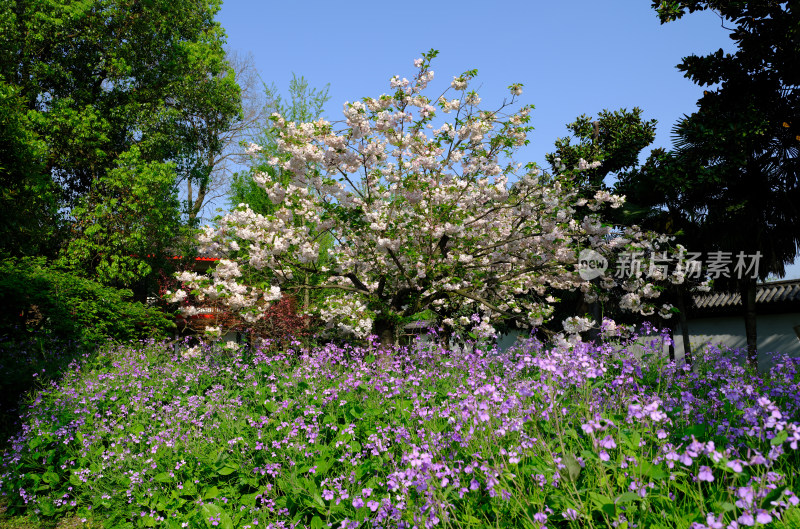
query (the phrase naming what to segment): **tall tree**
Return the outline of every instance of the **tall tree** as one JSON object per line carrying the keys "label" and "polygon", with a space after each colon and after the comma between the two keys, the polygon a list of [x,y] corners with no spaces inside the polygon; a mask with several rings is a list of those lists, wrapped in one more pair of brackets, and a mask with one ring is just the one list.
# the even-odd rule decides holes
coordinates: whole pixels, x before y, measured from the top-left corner
{"label": "tall tree", "polygon": [[240,115],[225,128],[218,131],[219,149],[211,150],[202,150],[198,153],[205,156],[205,169],[208,175],[199,179],[185,179],[185,187],[186,210],[190,224],[196,224],[203,215],[205,208],[214,200],[225,196],[236,173],[234,169],[250,162],[251,158],[247,153],[246,140],[251,140],[261,133],[265,125],[266,116],[272,111],[265,96],[263,84],[256,68],[252,54],[242,54],[232,51],[227,51],[226,58],[240,91],[242,110]]}
{"label": "tall tree", "polygon": [[[613,253],[624,240],[644,246],[653,240],[638,230],[620,230],[620,237],[612,241],[604,237],[610,231],[597,215],[589,215],[584,223],[573,222],[574,207],[586,206],[591,210],[620,207],[621,199],[605,192],[590,200],[580,198],[567,175],[544,176],[534,163],[521,170],[512,160],[517,148],[526,144],[530,107],[508,112],[522,91],[521,84],[510,85],[512,99],[489,111],[478,107],[481,99],[468,83],[477,73],[471,70],[452,80],[451,88],[430,98],[423,92],[434,77],[429,63],[438,53],[434,49],[415,61],[418,70],[412,81],[395,76],[389,83],[395,93],[344,105],[345,126],[337,131],[329,122],[293,123],[278,115],[272,117],[279,154],[274,161],[289,179],[259,172],[252,178],[265,189],[276,208],[273,214],[259,215],[243,204],[201,235],[199,244],[229,254],[209,277],[185,271],[179,278],[197,293],[220,298],[244,317],[256,321],[271,300],[309,288],[294,270],[318,273],[327,280],[317,288],[335,292],[315,308],[327,324],[363,337],[374,331],[384,343],[392,343],[401,319],[431,309],[450,327],[460,323],[445,317],[458,307],[471,306],[483,313],[478,331],[488,331],[491,321],[510,319],[523,326],[539,326],[553,313],[548,289],[579,289],[584,283],[576,267],[576,249],[591,248],[602,253]],[[319,266],[320,237],[325,232],[336,241],[330,252],[331,265]],[[241,279],[250,268],[271,273],[270,285],[246,284]],[[434,130],[433,122],[438,112],[455,115]],[[183,289],[172,294],[175,301],[187,296]],[[529,293],[538,295],[534,303],[520,298]],[[583,327],[586,323],[580,319],[571,328]],[[511,176],[519,178],[513,185],[507,184]]]}
{"label": "tall tree", "polygon": [[708,88],[698,103],[698,110],[678,124],[676,144],[678,155],[697,169],[692,187],[698,191],[699,204],[706,214],[705,225],[707,237],[736,264],[737,255],[760,256],[759,267],[729,279],[737,286],[743,301],[749,363],[757,366],[756,281],[771,274],[784,275],[785,265],[793,262],[800,246],[800,182],[798,172],[800,140],[800,26],[800,11],[794,3],[773,0],[739,1],[721,0],[653,1],[663,24],[698,10],[714,10],[731,30],[730,37],[736,45],[736,52],[728,55],[721,50],[705,56],[688,56],[677,66],[691,80]]}
{"label": "tall tree", "polygon": [[44,146],[33,170],[58,184],[63,205],[70,208],[94,188],[94,184],[117,166],[117,160],[136,144],[141,163],[174,161],[175,178],[202,182],[207,176],[207,154],[219,151],[219,135],[240,113],[239,89],[225,59],[223,48],[224,32],[214,17],[220,6],[219,0],[74,0],[68,1],[36,0],[0,1],[0,76],[16,91],[33,134]]}
{"label": "tall tree", "polygon": [[[255,182],[252,177],[253,172],[266,172],[273,178],[277,178],[287,184],[288,175],[281,176],[284,172],[277,166],[269,162],[278,155],[277,138],[272,123],[264,120],[249,139],[261,148],[251,157],[252,166],[250,171],[237,173],[233,176],[229,190],[229,205],[234,208],[241,203],[246,203],[256,212],[262,214],[271,214],[275,208],[266,191]],[[324,106],[329,100],[329,84],[320,89],[310,87],[308,81],[302,76],[298,77],[293,74],[288,90],[288,98],[284,98],[275,84],[264,85],[265,104],[261,115],[268,117],[276,112],[288,121],[299,123],[315,121],[322,117]]]}
{"label": "tall tree", "polygon": [[[705,254],[711,249],[703,235],[703,224],[706,213],[702,206],[702,196],[700,186],[696,185],[696,167],[673,153],[660,148],[652,151],[644,164],[620,173],[614,185],[614,193],[626,195],[626,203],[621,213],[622,219],[627,223],[635,223],[647,229],[667,234],[676,238],[675,242],[696,253]],[[678,316],[683,338],[684,359],[688,364],[693,360],[689,335],[688,316],[690,295],[703,275],[699,269],[695,280],[691,281],[694,271],[688,271],[688,277],[671,277],[672,283],[668,288],[665,296],[679,308]],[[669,351],[674,354],[672,347]]]}
{"label": "tall tree", "polygon": [[[166,266],[165,259],[181,228],[174,164],[159,162],[142,162],[138,146],[134,147],[117,158],[117,166],[94,182],[89,193],[82,197],[72,211],[75,221],[72,227],[74,235],[62,253],[60,264],[80,275],[98,279],[100,283],[120,287],[130,287],[141,283],[157,268]],[[143,288],[139,297],[146,297],[147,289]]]}
{"label": "tall tree", "polygon": [[[606,188],[606,178],[638,165],[641,151],[654,141],[655,135],[656,120],[642,120],[642,109],[636,107],[631,111],[624,109],[614,111],[602,110],[596,120],[586,115],[579,116],[576,121],[567,125],[573,136],[560,138],[555,142],[555,151],[545,156],[553,170],[557,170],[559,164],[568,167],[575,167],[582,158],[588,164],[599,162],[597,167],[588,168],[580,172],[580,179],[578,183],[592,192]],[[574,138],[577,143],[571,143]]]}
{"label": "tall tree", "polygon": [[[609,189],[606,180],[638,166],[641,151],[652,143],[655,138],[656,119],[643,120],[641,108],[636,107],[629,111],[623,108],[615,111],[603,110],[598,113],[596,120],[584,114],[576,118],[574,122],[566,126],[573,136],[556,139],[555,151],[545,156],[554,172],[571,168],[579,168],[573,174],[574,184],[578,186],[580,195],[586,198],[594,196],[597,191]],[[583,292],[579,290],[573,296],[566,294],[564,303],[576,302],[574,306],[564,307],[569,314],[591,314],[595,321],[599,322],[601,318],[601,305],[592,291]],[[577,207],[575,217],[580,222],[591,212],[587,207]],[[590,334],[597,333],[596,328]]]}
{"label": "tall tree", "polygon": [[17,88],[7,83],[0,76],[0,238],[2,246],[8,254],[17,256],[43,254],[52,256],[55,250],[52,243],[59,231],[58,210],[53,181],[43,173],[43,156],[46,146],[34,129],[34,125],[28,117],[25,106]]}

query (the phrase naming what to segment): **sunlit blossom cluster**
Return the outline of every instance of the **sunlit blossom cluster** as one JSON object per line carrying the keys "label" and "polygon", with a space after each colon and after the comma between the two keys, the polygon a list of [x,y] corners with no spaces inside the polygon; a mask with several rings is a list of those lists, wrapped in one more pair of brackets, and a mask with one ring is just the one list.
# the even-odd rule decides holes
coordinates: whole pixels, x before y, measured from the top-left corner
{"label": "sunlit blossom cluster", "polygon": [[[588,247],[608,257],[627,247],[651,248],[656,237],[635,227],[615,229],[601,218],[606,207],[619,208],[625,199],[600,190],[591,198],[580,198],[571,176],[596,165],[581,160],[578,166],[552,176],[514,161],[515,150],[526,143],[531,106],[511,111],[523,85],[511,84],[512,101],[494,110],[481,109],[481,97],[468,87],[476,72],[467,72],[453,79],[450,89],[433,99],[423,93],[435,75],[430,68],[433,52],[414,62],[418,70],[412,80],[395,75],[389,85],[395,92],[344,104],[342,129],[325,120],[295,124],[276,114],[272,116],[279,155],[271,160],[290,181],[259,172],[253,176],[277,207],[275,213],[263,217],[242,204],[199,237],[201,250],[225,256],[238,251],[240,266],[272,271],[273,288],[297,287],[298,278],[286,273],[287,269],[329,275],[334,297],[354,299],[364,307],[359,322],[340,320],[349,313],[331,307],[346,307],[352,301],[330,300],[327,308],[315,307],[317,315],[330,325],[363,336],[377,324],[431,309],[444,320],[470,304],[492,321],[511,318],[518,327],[539,326],[553,312],[545,297],[548,291],[582,289],[597,298],[575,269],[577,251]],[[185,275],[187,289],[199,290],[200,296],[217,297],[253,319],[280,295],[277,289],[264,295],[243,283],[231,261],[220,261],[221,270],[204,280]],[[621,303],[622,308],[652,314],[657,310],[654,291],[639,293],[640,282]],[[324,271],[319,266],[319,236],[328,232],[335,242],[328,255],[331,265]],[[576,220],[576,208],[586,206],[590,213]],[[438,113],[453,116],[443,123]],[[180,291],[171,298],[181,300]]]}

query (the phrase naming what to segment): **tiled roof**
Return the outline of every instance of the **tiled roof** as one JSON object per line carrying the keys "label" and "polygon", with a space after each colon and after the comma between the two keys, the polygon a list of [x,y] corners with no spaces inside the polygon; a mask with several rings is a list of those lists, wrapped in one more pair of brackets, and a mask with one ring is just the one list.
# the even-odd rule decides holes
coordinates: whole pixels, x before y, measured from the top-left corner
{"label": "tiled roof", "polygon": [[[757,285],[756,300],[757,305],[780,304],[800,304],[800,280],[795,280],[778,281]],[[694,296],[694,308],[699,309],[720,309],[730,307],[742,307],[741,294],[737,292],[712,292],[712,293]]]}
{"label": "tiled roof", "polygon": [[423,331],[427,330],[430,326],[435,326],[435,321],[430,321],[422,320],[420,321],[416,321],[406,324],[403,328],[407,331]]}

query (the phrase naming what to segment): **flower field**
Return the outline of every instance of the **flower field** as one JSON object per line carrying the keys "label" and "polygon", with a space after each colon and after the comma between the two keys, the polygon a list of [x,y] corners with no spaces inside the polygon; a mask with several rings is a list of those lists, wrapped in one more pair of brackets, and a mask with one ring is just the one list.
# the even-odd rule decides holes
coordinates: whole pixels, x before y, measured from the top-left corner
{"label": "flower field", "polygon": [[600,345],[562,343],[552,349],[533,339],[503,354],[477,345],[471,353],[430,344],[386,352],[374,346],[297,348],[276,354],[260,350],[227,351],[213,345],[194,349],[150,343],[119,346],[72,364],[64,378],[34,395],[24,413],[22,429],[2,458],[0,491],[9,513],[51,519],[74,514],[94,527],[290,528],[357,527],[691,528],[797,527],[800,522],[798,466],[800,459],[800,361],[781,357],[766,375],[747,372],[725,351],[706,349],[692,371],[665,364],[653,352],[661,349],[661,336],[648,344],[619,338]]}

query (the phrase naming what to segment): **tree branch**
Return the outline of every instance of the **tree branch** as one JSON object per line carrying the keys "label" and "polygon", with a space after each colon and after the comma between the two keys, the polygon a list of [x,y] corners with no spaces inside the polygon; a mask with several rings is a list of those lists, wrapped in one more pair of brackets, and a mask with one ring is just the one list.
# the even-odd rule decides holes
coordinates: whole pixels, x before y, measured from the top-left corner
{"label": "tree branch", "polygon": [[362,292],[369,293],[369,289],[360,281],[354,273],[350,273],[343,276],[348,278],[357,289]]}
{"label": "tree branch", "polygon": [[404,278],[406,283],[410,283],[407,272],[402,264],[391,249],[387,247],[387,251],[397,266]]}
{"label": "tree branch", "polygon": [[443,234],[437,246],[437,247],[440,251],[443,258],[447,258],[447,251],[446,247],[447,243],[450,239],[449,235]]}
{"label": "tree branch", "polygon": [[463,290],[456,290],[452,292],[482,304],[493,311],[497,312],[505,316],[515,318],[518,316],[514,314],[500,309],[495,305],[487,300]]}

